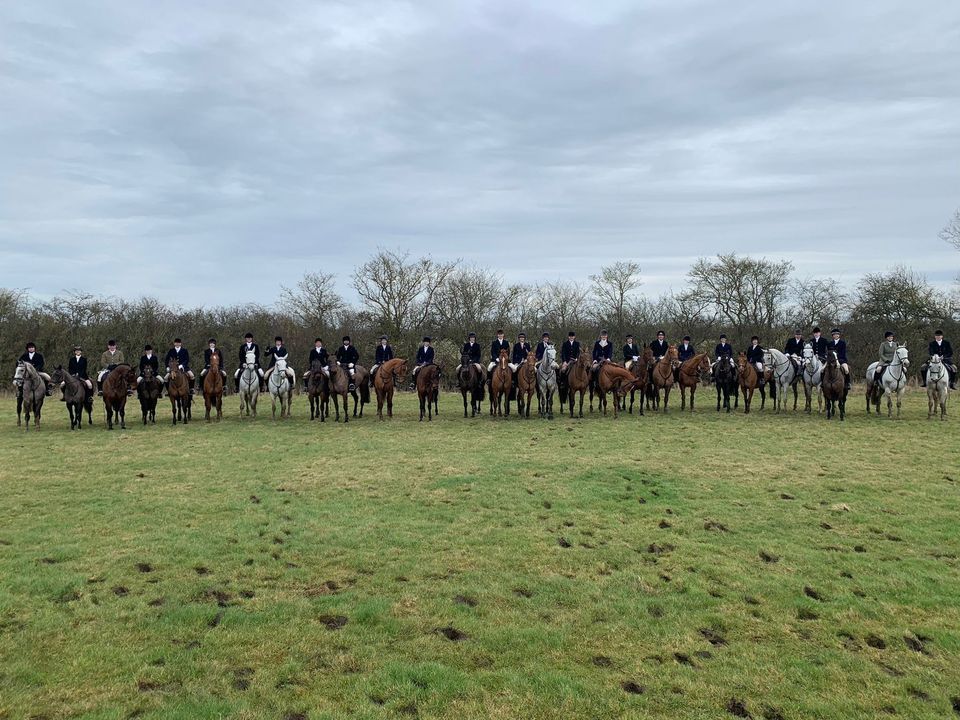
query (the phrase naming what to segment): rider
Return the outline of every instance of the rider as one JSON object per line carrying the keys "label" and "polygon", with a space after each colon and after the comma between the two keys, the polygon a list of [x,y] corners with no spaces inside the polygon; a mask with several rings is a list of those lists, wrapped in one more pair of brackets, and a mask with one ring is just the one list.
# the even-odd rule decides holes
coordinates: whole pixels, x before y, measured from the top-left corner
{"label": "rider", "polygon": [[511,350],[511,346],[509,341],[505,339],[504,332],[501,328],[496,331],[496,337],[491,343],[490,351],[491,359],[487,367],[488,380],[492,382],[492,372],[498,363],[501,351],[506,349],[508,356]]}
{"label": "rider", "polygon": [[336,359],[339,365],[347,370],[350,380],[348,388],[352,393],[356,388],[353,380],[355,373],[355,366],[359,361],[359,354],[356,348],[351,343],[351,338],[346,334],[342,339],[342,344],[337,350],[335,354]]}
{"label": "rider", "polygon": [[793,337],[786,341],[783,352],[786,355],[797,361],[798,365],[802,361],[803,353],[803,332],[799,329],[795,329]]}
{"label": "rider", "polygon": [[727,341],[727,337],[724,333],[719,336],[719,343],[715,346],[714,355],[715,359],[711,364],[711,371],[714,376],[716,375],[715,369],[718,362],[720,362],[722,358],[728,358],[732,364],[733,352],[732,346]]}
{"label": "rider", "polygon": [[[467,357],[469,362],[475,365],[477,370],[482,376],[483,372],[482,359],[482,351],[480,345],[476,342],[477,337],[475,332],[469,332],[467,340],[462,347],[461,353],[461,357]],[[463,364],[458,364],[456,368],[457,373],[461,370]]]}
{"label": "rider", "polygon": [[389,360],[394,359],[394,352],[392,348],[388,343],[388,339],[386,335],[381,335],[376,349],[374,365],[370,369],[370,377],[373,377],[381,364]]}
{"label": "rider", "polygon": [[31,341],[26,344],[24,353],[19,357],[18,361],[31,364],[45,382],[45,395],[50,396],[52,392],[52,380],[50,376],[43,371],[45,362],[42,354],[37,352],[35,343]]}
{"label": "rider", "polygon": [[879,349],[879,353],[878,364],[875,370],[873,378],[873,382],[880,381],[887,366],[893,363],[896,355],[896,343],[895,334],[891,331],[886,331],[884,335],[884,340]]}
{"label": "rider", "polygon": [[[174,339],[172,348],[168,350],[164,360],[164,366],[169,367],[170,360],[174,360],[178,363],[178,368],[186,374],[189,380],[190,394],[194,395],[195,377],[193,372],[189,367],[189,353],[187,349],[183,347],[181,338],[178,337]],[[164,385],[168,386],[169,374],[163,376]]]}
{"label": "rider", "polygon": [[634,341],[634,338],[633,334],[626,334],[625,343],[622,350],[624,365],[626,369],[630,369],[634,362],[638,361],[640,356],[640,352]]}
{"label": "rider", "polygon": [[595,341],[592,352],[592,379],[596,382],[600,366],[612,360],[613,352],[613,346],[608,340],[608,331],[604,329],[600,333],[598,340]]}
{"label": "rider", "polygon": [[525,333],[522,332],[517,335],[517,342],[513,345],[510,367],[514,374],[520,366],[526,361],[527,356],[531,349],[531,344],[527,342]]}
{"label": "rider", "polygon": [[762,386],[764,378],[763,364],[764,362],[764,348],[761,346],[758,335],[751,336],[751,343],[746,352],[746,358],[748,362],[752,363],[756,370],[760,385]]}
{"label": "rider", "polygon": [[845,340],[841,339],[841,332],[839,328],[834,327],[831,331],[832,340],[828,346],[828,350],[836,353],[839,364],[844,375],[845,383],[845,388],[849,390],[851,382],[848,363],[846,355],[846,344]]}
{"label": "rider", "polygon": [[670,344],[666,340],[666,335],[664,330],[659,330],[656,335],[656,339],[650,343],[650,348],[653,352],[654,360],[658,361],[666,355]]}
{"label": "rider", "polygon": [[[691,343],[691,338],[689,335],[685,335],[680,346],[678,348],[678,360],[680,364],[693,357],[696,355],[696,349]],[[676,382],[679,382],[680,367],[678,365],[674,370],[674,377]]]}
{"label": "rider", "polygon": [[[70,359],[68,365],[68,373],[82,380],[87,389],[92,391],[93,387],[88,375],[88,371],[87,358],[83,356],[82,347],[76,344],[73,348],[73,355]],[[61,394],[61,401],[65,400],[63,393],[65,385],[65,381],[60,382]]]}
{"label": "rider", "polygon": [[256,371],[259,377],[261,391],[265,390],[265,377],[264,372],[261,367],[261,352],[258,344],[254,340],[253,333],[247,332],[244,337],[244,343],[239,347],[238,356],[239,364],[234,376],[235,392],[239,393],[239,389],[240,375],[246,362],[246,356],[248,352],[253,352],[255,356],[254,362]]}
{"label": "rider", "polygon": [[579,358],[581,350],[579,342],[576,339],[576,334],[572,329],[568,333],[568,337],[561,347],[561,371],[566,372],[570,363],[575,361]]}
{"label": "rider", "polygon": [[303,385],[305,394],[308,390],[308,378],[312,369],[314,361],[320,362],[322,370],[325,374],[329,375],[328,363],[329,359],[328,353],[323,346],[322,338],[318,337],[314,340],[315,344],[314,348],[310,350],[307,366],[308,369],[303,373]]}
{"label": "rider", "polygon": [[422,345],[418,350],[416,356],[416,364],[412,371],[412,381],[415,386],[416,380],[416,375],[421,368],[434,363],[435,351],[431,344],[433,340],[428,336],[423,337]]}
{"label": "rider", "polygon": [[814,353],[820,360],[821,362],[825,362],[828,342],[825,338],[821,337],[821,331],[819,327],[815,326],[812,332],[812,337],[809,342],[811,343]]}
{"label": "rider", "polygon": [[100,363],[101,368],[97,375],[98,395],[102,395],[102,385],[104,377],[118,365],[125,362],[123,354],[117,347],[116,341],[112,339],[107,342],[107,350],[101,354]]}
{"label": "rider", "polygon": [[220,371],[224,381],[226,383],[227,374],[223,367],[223,355],[221,350],[216,347],[216,342],[215,338],[210,338],[208,342],[208,347],[204,352],[204,361],[205,365],[200,374],[200,383],[202,389],[204,379],[211,366],[211,359],[215,354],[219,360]]}
{"label": "rider", "polygon": [[[278,358],[288,359],[288,352],[283,343],[282,337],[278,335],[275,338],[275,346],[268,349],[265,354],[271,357],[270,363],[263,376],[263,382],[266,384],[271,373],[274,369]],[[295,387],[296,378],[294,370],[288,366],[285,370],[285,374],[289,379],[291,392]]]}
{"label": "rider", "polygon": [[940,356],[941,360],[948,371],[949,381],[951,389],[956,389],[956,383],[957,369],[952,360],[952,348],[949,341],[944,340],[944,334],[941,329],[937,329],[934,334],[934,340],[929,343],[928,348],[928,359],[920,368],[921,387],[926,387],[926,374],[929,364],[929,360],[934,355]]}
{"label": "rider", "polygon": [[536,359],[538,362],[542,360],[547,347],[552,344],[549,332],[544,332],[541,339],[536,348],[535,353]]}
{"label": "rider", "polygon": [[152,345],[146,344],[144,347],[144,353],[139,360],[138,371],[138,376],[135,383],[138,387],[143,379],[145,368],[150,367],[153,371],[154,378],[160,377],[159,368],[159,358],[153,352]]}

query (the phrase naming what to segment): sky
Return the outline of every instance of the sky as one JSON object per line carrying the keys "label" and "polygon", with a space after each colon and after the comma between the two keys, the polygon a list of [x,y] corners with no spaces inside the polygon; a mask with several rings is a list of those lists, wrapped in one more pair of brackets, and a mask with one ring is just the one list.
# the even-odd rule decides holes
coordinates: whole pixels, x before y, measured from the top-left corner
{"label": "sky", "polygon": [[272,304],[306,272],[332,272],[349,302],[351,271],[380,247],[486,267],[510,282],[581,280],[618,259],[639,262],[645,295],[683,289],[687,269],[698,257],[733,252],[793,261],[799,276],[830,276],[852,286],[861,275],[904,263],[946,288],[960,271],[960,254],[936,236],[960,204],[960,3],[947,2],[808,3],[573,0],[460,2],[456,0],[315,2],[34,0],[0,5],[0,287],[21,288],[42,299],[70,289],[129,298],[148,295],[176,305]]}

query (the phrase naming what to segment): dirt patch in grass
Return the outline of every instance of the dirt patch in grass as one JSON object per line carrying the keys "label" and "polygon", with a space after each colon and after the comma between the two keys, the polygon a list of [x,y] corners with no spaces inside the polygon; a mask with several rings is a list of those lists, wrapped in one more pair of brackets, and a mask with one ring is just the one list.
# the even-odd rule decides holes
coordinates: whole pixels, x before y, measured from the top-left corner
{"label": "dirt patch in grass", "polygon": [[463,605],[470,607],[476,607],[478,603],[477,599],[471,596],[461,594],[454,597],[453,600],[455,603]]}
{"label": "dirt patch in grass", "polygon": [[141,573],[148,573],[152,572],[154,568],[150,563],[146,562],[137,562],[135,568]]}
{"label": "dirt patch in grass", "polygon": [[123,585],[115,586],[111,589],[114,595],[118,597],[123,597],[129,594],[129,589]]}
{"label": "dirt patch in grass", "polygon": [[467,634],[460,630],[452,626],[447,626],[442,628],[438,628],[433,631],[437,634],[440,635],[453,642],[457,642],[465,640],[469,638]]}
{"label": "dirt patch in grass", "polygon": [[700,628],[699,632],[711,645],[718,646],[722,646],[728,644],[724,636],[718,632],[710,628]]}
{"label": "dirt patch in grass", "polygon": [[728,713],[736,717],[743,718],[752,718],[752,716],[746,707],[745,703],[742,700],[735,698],[730,698],[726,704],[725,708]]}
{"label": "dirt patch in grass", "polygon": [[349,619],[345,615],[323,614],[318,617],[318,621],[325,626],[328,630],[333,631],[341,629],[348,623]]}
{"label": "dirt patch in grass", "polygon": [[759,556],[762,561],[766,563],[775,563],[779,562],[779,556],[773,553],[769,552],[765,550],[759,550]]}
{"label": "dirt patch in grass", "polygon": [[872,648],[881,650],[886,649],[887,645],[884,639],[876,635],[871,633],[865,637],[865,641],[868,646]]}
{"label": "dirt patch in grass", "polygon": [[621,683],[621,689],[625,692],[629,694],[639,695],[645,693],[645,688],[634,681],[630,680]]}

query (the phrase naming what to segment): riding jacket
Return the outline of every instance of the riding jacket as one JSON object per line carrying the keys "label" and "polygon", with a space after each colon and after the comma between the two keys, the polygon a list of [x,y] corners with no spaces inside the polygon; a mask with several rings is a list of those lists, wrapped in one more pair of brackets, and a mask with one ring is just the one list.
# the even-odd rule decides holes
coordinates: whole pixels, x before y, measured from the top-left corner
{"label": "riding jacket", "polygon": [[545,353],[546,346],[544,342],[540,341],[538,344],[535,351],[535,355],[537,360],[538,361],[542,360]]}
{"label": "riding jacket", "polygon": [[940,356],[942,360],[949,363],[952,362],[952,348],[949,341],[944,340],[939,344],[934,340],[929,343],[928,349],[928,353],[931,358],[935,354]]}
{"label": "riding jacket", "polygon": [[249,344],[245,343],[241,345],[238,354],[239,362],[241,366],[246,363],[246,353],[251,351],[255,353],[255,363],[256,367],[260,367],[261,361],[261,351],[258,344],[254,342]]}
{"label": "riding jacket", "polygon": [[623,358],[624,362],[633,360],[634,357],[639,357],[640,354],[638,346],[631,344],[625,344],[622,350]]}
{"label": "riding jacket", "polygon": [[669,347],[669,343],[666,341],[661,341],[655,340],[650,344],[650,348],[653,353],[655,358],[659,358],[665,356]]}
{"label": "riding jacket", "polygon": [[329,356],[326,348],[321,347],[320,349],[314,348],[310,351],[308,363],[308,367],[312,367],[314,361],[319,361],[323,366],[327,366]]}
{"label": "riding jacket", "polygon": [[189,353],[185,347],[181,347],[179,351],[175,348],[170,348],[167,353],[164,360],[164,365],[169,366],[170,359],[177,360],[178,365],[182,366],[185,371],[189,369]]}
{"label": "riding jacket", "polygon": [[388,343],[386,346],[378,344],[376,348],[375,359],[375,364],[379,365],[389,360],[394,359],[394,352],[392,348]]}
{"label": "riding jacket", "polygon": [[612,344],[608,342],[605,346],[602,346],[599,340],[594,343],[592,354],[592,359],[596,362],[601,362],[604,360],[612,360],[613,350]]}
{"label": "riding jacket", "polygon": [[101,355],[100,363],[101,369],[112,369],[117,365],[125,363],[124,357],[122,351],[118,349],[113,354],[108,351],[104,351]]}
{"label": "riding jacket", "polygon": [[682,343],[678,348],[678,361],[683,362],[695,356],[696,354],[696,349],[692,344]]}
{"label": "riding jacket", "polygon": [[70,358],[68,365],[68,373],[74,375],[84,380],[88,379],[88,375],[87,358],[81,355],[79,358],[75,355]]}
{"label": "riding jacket", "polygon": [[359,353],[355,346],[351,345],[347,346],[342,345],[338,347],[335,356],[337,360],[340,364],[357,364],[359,361]]}
{"label": "riding jacket", "polygon": [[422,346],[417,350],[416,360],[416,364],[423,365],[433,364],[435,355],[435,349],[431,346],[426,348]]}
{"label": "riding jacket", "polygon": [[43,372],[45,362],[42,354],[38,352],[34,352],[31,358],[29,353],[25,352],[19,357],[19,361],[31,364],[39,372]]}
{"label": "riding jacket", "polygon": [[809,340],[815,355],[822,360],[825,358],[827,350],[828,342],[822,335],[818,340],[812,337]]}
{"label": "riding jacket", "polygon": [[746,356],[749,363],[762,363],[763,361],[764,350],[759,343],[755,346],[752,345],[746,349]]}
{"label": "riding jacket", "polygon": [[511,349],[509,341],[505,339],[502,341],[494,339],[491,344],[490,352],[491,354],[491,361],[494,362],[498,361],[502,350],[506,350],[509,356]]}
{"label": "riding jacket", "polygon": [[561,350],[561,360],[564,362],[570,362],[579,358],[581,349],[579,341],[575,340],[572,343],[568,340],[563,343]]}
{"label": "riding jacket", "polygon": [[846,350],[846,341],[840,338],[839,340],[830,342],[828,346],[828,350],[835,352],[840,363],[847,363]]}
{"label": "riding jacket", "polygon": [[803,347],[804,341],[793,338],[789,338],[784,347],[784,353],[787,355],[795,355],[798,357],[803,357]]}
{"label": "riding jacket", "polygon": [[732,346],[728,343],[719,343],[715,346],[714,355],[716,357],[724,357],[722,356],[733,357],[733,351]]}
{"label": "riding jacket", "polygon": [[885,341],[880,345],[879,352],[879,360],[880,364],[887,365],[891,364],[895,360],[897,346],[895,342],[889,342]]}
{"label": "riding jacket", "polygon": [[531,345],[527,342],[522,343],[518,342],[513,346],[511,363],[516,364],[521,364],[526,361],[527,356],[531,349]]}
{"label": "riding jacket", "polygon": [[468,356],[470,362],[479,364],[482,360],[482,351],[478,343],[472,344],[468,342],[463,344],[461,354]]}
{"label": "riding jacket", "polygon": [[139,373],[142,377],[145,367],[151,367],[155,376],[159,374],[159,359],[157,355],[152,355],[149,359],[144,353],[139,360]]}
{"label": "riding jacket", "polygon": [[205,368],[208,369],[211,364],[211,358],[214,354],[218,357],[221,370],[222,372],[223,364],[223,356],[222,352],[218,347],[216,350],[212,351],[208,348],[204,350],[204,356]]}
{"label": "riding jacket", "polygon": [[288,352],[285,346],[281,345],[279,348],[274,346],[268,349],[265,354],[271,358],[268,368],[272,368],[275,366],[277,358],[288,358]]}

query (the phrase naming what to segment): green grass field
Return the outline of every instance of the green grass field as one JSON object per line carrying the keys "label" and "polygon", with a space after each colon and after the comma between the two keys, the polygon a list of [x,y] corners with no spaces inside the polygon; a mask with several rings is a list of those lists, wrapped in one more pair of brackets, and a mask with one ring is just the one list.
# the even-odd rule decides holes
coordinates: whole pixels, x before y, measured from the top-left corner
{"label": "green grass field", "polygon": [[297,397],[291,421],[239,421],[235,396],[227,397],[223,423],[170,427],[167,403],[157,426],[107,432],[99,404],[93,429],[70,433],[61,403],[49,400],[40,433],[15,428],[13,400],[0,402],[0,718],[609,718],[945,718],[960,715],[960,448],[955,422],[927,421],[925,397],[913,390],[900,422],[865,415],[861,394],[853,394],[846,423],[798,414],[717,415],[704,393],[695,415],[539,420],[463,419],[459,396],[443,395],[439,419],[418,424],[414,397],[404,394],[390,423],[371,416],[347,425],[309,423],[305,398]]}

